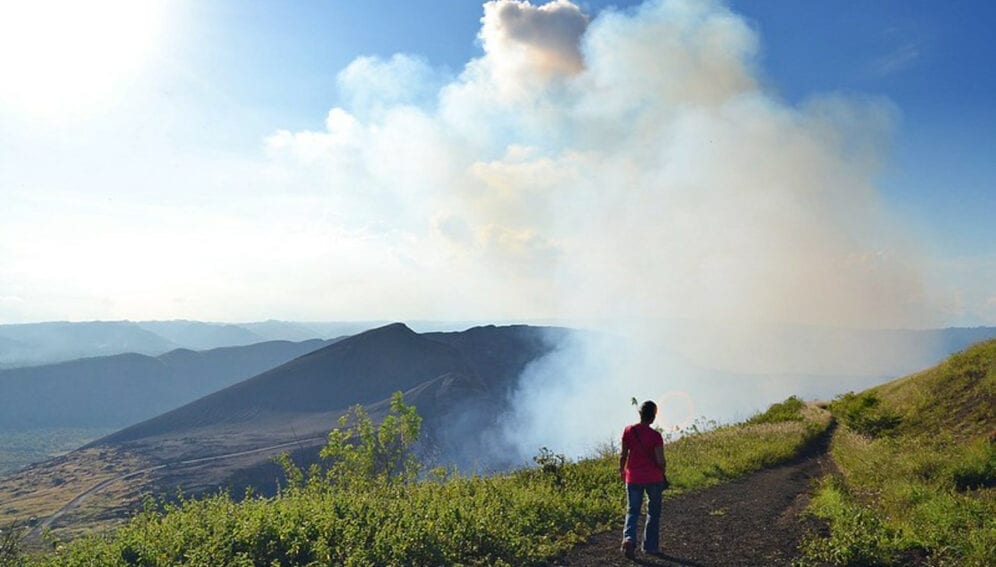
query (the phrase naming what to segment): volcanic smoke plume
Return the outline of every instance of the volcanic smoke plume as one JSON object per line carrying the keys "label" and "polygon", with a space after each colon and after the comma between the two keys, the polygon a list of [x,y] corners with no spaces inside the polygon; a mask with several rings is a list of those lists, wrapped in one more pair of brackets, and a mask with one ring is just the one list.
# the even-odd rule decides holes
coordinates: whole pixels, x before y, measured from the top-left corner
{"label": "volcanic smoke plume", "polygon": [[[896,112],[886,100],[829,95],[789,104],[765,86],[758,64],[759,34],[721,2],[697,0],[649,1],[633,11],[605,11],[591,18],[567,0],[536,6],[522,0],[486,2],[479,39],[484,52],[453,77],[416,57],[360,58],[339,75],[343,106],[330,110],[324,132],[278,132],[267,142],[271,158],[321,187],[351,222],[393,235],[391,249],[414,289],[437,289],[440,317],[475,311],[498,318],[524,315],[591,321],[608,334],[597,341],[566,347],[525,375],[512,422],[524,445],[581,448],[601,440],[631,416],[630,396],[658,399],[670,390],[678,408],[701,405],[680,376],[689,362],[729,371],[778,371],[777,350],[739,349],[734,357],[725,346],[749,340],[758,330],[786,324],[855,328],[923,326],[931,322],[912,244],[880,208],[874,181],[885,154]],[[612,348],[617,336],[627,337],[629,351]]]}

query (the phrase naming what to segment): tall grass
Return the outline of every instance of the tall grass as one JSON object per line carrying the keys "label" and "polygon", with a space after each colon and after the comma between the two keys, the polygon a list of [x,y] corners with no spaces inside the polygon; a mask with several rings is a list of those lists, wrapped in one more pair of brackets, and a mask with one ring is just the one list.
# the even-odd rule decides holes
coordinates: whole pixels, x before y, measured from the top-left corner
{"label": "tall grass", "polygon": [[996,425],[993,416],[993,387],[996,382],[996,341],[988,341],[960,353],[936,367],[862,393],[844,396],[830,406],[846,426],[837,429],[830,451],[841,472],[823,480],[809,510],[830,523],[830,537],[809,539],[804,546],[805,562],[829,562],[841,565],[903,565],[913,562],[941,565],[996,565],[996,446],[988,434]]}
{"label": "tall grass", "polygon": [[[830,521],[831,537],[807,541],[805,548],[806,556],[811,560],[844,565],[902,565],[916,560],[938,565],[992,565],[996,555],[996,493],[984,485],[987,474],[991,482],[996,453],[986,438],[968,444],[943,436],[930,440],[909,437],[872,439],[842,428],[832,441],[831,452],[842,474],[824,479],[811,506],[813,513]],[[968,488],[965,478],[975,479],[975,488]]]}
{"label": "tall grass", "polygon": [[[437,565],[441,564],[504,565],[541,564],[598,531],[620,525],[624,506],[624,491],[617,474],[618,456],[611,454],[571,463],[546,453],[541,456],[543,466],[494,477],[463,477],[440,470],[414,483],[385,482],[348,483],[348,488],[325,482],[302,482],[272,498],[249,497],[237,502],[225,494],[162,506],[151,505],[111,535],[86,537],[61,546],[54,553],[32,558],[31,564],[48,566],[139,565],[228,565],[251,566],[294,565]],[[705,487],[791,458],[827,428],[827,414],[775,423],[743,424],[694,433],[666,446],[672,493]]]}

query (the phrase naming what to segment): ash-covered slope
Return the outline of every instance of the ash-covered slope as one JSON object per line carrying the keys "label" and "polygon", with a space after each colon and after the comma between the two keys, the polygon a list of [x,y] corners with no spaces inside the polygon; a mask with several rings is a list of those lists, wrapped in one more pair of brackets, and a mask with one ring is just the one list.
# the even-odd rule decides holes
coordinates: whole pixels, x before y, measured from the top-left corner
{"label": "ash-covered slope", "polygon": [[[474,328],[463,332],[418,334],[402,324],[396,323],[347,338],[169,412],[95,441],[91,446],[125,445],[161,461],[196,458],[249,450],[297,440],[321,438],[335,425],[335,418],[354,404],[366,406],[375,419],[386,407],[385,401],[396,391],[406,392],[406,402],[414,405],[426,421],[426,434],[449,444],[461,444],[466,433],[493,423],[526,365],[550,351],[567,330],[520,326]],[[453,424],[462,432],[459,441],[442,431]]]}
{"label": "ash-covered slope", "polygon": [[548,353],[565,339],[571,331],[565,328],[516,325],[498,327],[493,325],[472,328],[461,332],[441,332],[427,333],[423,336],[452,346],[459,351],[475,374],[481,379],[492,394],[503,394],[516,385],[520,375],[528,364]]}
{"label": "ash-covered slope", "polygon": [[[214,430],[218,427],[237,427],[243,435],[251,433],[254,428],[268,429],[268,423],[286,423],[298,416],[327,413],[345,409],[355,404],[366,405],[382,401],[396,391],[406,391],[445,375],[470,376],[474,372],[455,347],[419,335],[404,325],[396,323],[350,337],[172,411],[101,439],[93,444],[110,445],[152,438],[196,437],[196,430]],[[326,430],[335,423],[326,422]]]}

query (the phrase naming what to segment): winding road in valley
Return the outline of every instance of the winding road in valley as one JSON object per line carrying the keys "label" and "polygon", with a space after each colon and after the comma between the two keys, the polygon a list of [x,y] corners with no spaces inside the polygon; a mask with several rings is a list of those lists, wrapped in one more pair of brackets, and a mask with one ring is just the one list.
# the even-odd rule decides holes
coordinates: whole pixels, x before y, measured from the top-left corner
{"label": "winding road in valley", "polygon": [[161,464],[123,474],[103,481],[97,484],[76,496],[54,513],[41,521],[28,533],[27,538],[38,538],[43,531],[63,516],[75,509],[92,496],[104,490],[113,484],[130,478],[164,469],[176,469],[199,464],[289,448],[315,441],[323,441],[327,438],[323,436],[295,440],[265,447],[217,455],[177,461]]}

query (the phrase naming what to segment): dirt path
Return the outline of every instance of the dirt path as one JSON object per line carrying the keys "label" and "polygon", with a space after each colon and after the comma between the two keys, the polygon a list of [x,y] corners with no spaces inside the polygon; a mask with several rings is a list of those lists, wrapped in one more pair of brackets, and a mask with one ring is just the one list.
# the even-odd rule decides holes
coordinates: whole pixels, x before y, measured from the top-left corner
{"label": "dirt path", "polygon": [[574,566],[646,565],[679,566],[760,566],[789,565],[797,553],[796,549],[807,527],[815,528],[815,521],[800,519],[799,515],[808,503],[814,480],[829,472],[832,462],[826,452],[826,440],[822,440],[794,461],[774,468],[764,470],[732,482],[665,500],[663,507],[660,539],[663,558],[637,553],[635,561],[626,559],[619,551],[623,512],[620,508],[619,529],[599,534],[572,550],[555,564]]}

